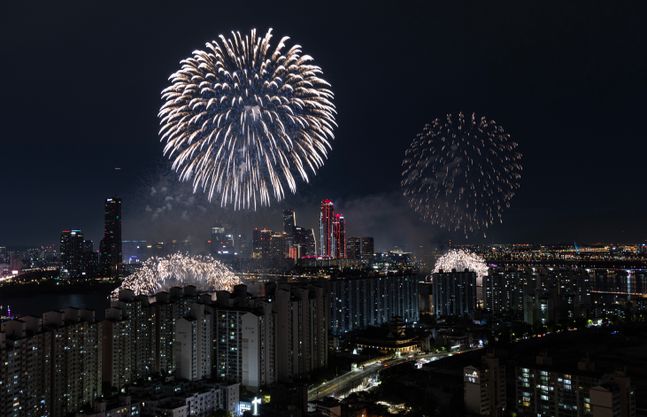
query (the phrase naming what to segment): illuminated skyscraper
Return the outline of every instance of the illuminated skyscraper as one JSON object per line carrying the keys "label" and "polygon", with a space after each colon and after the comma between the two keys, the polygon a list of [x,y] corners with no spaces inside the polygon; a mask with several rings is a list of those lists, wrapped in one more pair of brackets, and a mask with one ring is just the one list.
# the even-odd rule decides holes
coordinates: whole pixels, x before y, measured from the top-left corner
{"label": "illuminated skyscraper", "polygon": [[296,225],[296,220],[295,211],[292,209],[287,209],[283,211],[283,231],[289,236],[287,237],[293,238],[295,233]]}
{"label": "illuminated skyscraper", "polygon": [[332,257],[335,253],[334,242],[335,244],[333,225],[335,217],[334,216],[334,204],[330,199],[325,199],[321,201],[320,224],[320,256],[325,257]]}
{"label": "illuminated skyscraper", "polygon": [[105,217],[104,236],[100,243],[100,260],[103,273],[107,276],[117,276],[122,262],[121,216],[121,210],[122,202],[120,198],[114,197],[106,199],[105,205]]}
{"label": "illuminated skyscraper", "polygon": [[337,213],[335,216],[333,226],[334,239],[335,257],[338,258],[346,258],[347,256],[346,248],[345,227],[345,219],[343,214]]}
{"label": "illuminated skyscraper", "polygon": [[274,232],[276,233],[272,233],[270,240],[270,258],[278,260],[287,257],[289,245],[288,244],[288,237],[286,233]]}
{"label": "illuminated skyscraper", "polygon": [[349,237],[347,241],[347,252],[348,258],[353,259],[361,259],[361,237]]}
{"label": "illuminated skyscraper", "polygon": [[296,259],[300,257],[301,250],[296,222],[295,210],[291,209],[287,209],[283,211],[283,233],[285,237],[286,255],[292,259]]}
{"label": "illuminated skyscraper", "polygon": [[369,260],[373,257],[374,251],[374,239],[371,237],[349,237],[347,240],[347,257],[351,259],[364,260]]}
{"label": "illuminated skyscraper", "polygon": [[234,240],[232,233],[226,233],[225,228],[219,225],[218,225],[211,228],[211,236],[209,241],[210,251],[213,256],[221,258],[228,258],[235,255]]}
{"label": "illuminated skyscraper", "polygon": [[80,230],[65,230],[61,234],[60,245],[61,274],[66,277],[76,278],[81,276],[83,271],[84,236]]}
{"label": "illuminated skyscraper", "polygon": [[96,276],[98,268],[98,253],[94,249],[94,245],[92,240],[85,240],[83,243],[82,266],[82,275],[90,277]]}
{"label": "illuminated skyscraper", "polygon": [[315,233],[314,229],[304,229],[303,247],[302,256],[316,256],[317,251]]}
{"label": "illuminated skyscraper", "polygon": [[252,257],[256,259],[265,259],[269,258],[271,250],[270,244],[273,232],[269,229],[263,229],[255,228],[253,232],[252,250]]}
{"label": "illuminated skyscraper", "polygon": [[374,245],[374,241],[373,237],[362,237],[361,240],[361,259],[364,260],[372,259],[374,255],[375,250]]}
{"label": "illuminated skyscraper", "polygon": [[306,229],[297,225],[295,228],[295,233],[293,241],[293,246],[295,246],[297,251],[297,258],[306,257],[312,257],[317,255],[315,234],[313,229]]}

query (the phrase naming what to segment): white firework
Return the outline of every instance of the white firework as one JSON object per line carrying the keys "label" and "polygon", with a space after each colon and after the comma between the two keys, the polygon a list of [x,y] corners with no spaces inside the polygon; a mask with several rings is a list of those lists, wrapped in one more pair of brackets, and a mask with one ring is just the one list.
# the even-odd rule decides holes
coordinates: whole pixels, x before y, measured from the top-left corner
{"label": "white firework", "polygon": [[113,291],[113,297],[118,295],[119,291],[123,289],[130,289],[137,295],[153,295],[162,291],[167,291],[173,287],[195,286],[199,292],[210,292],[220,290],[232,290],[234,286],[241,283],[240,279],[225,265],[209,256],[189,256],[178,253],[163,257],[154,257],[144,262],[142,268],[125,278],[120,287]]}
{"label": "white firework", "polygon": [[460,271],[468,270],[476,273],[477,277],[477,286],[482,286],[483,277],[488,275],[488,267],[484,259],[480,256],[474,253],[460,249],[453,249],[441,256],[436,262],[433,269],[434,273],[441,271],[450,272],[453,270]]}
{"label": "white firework", "polygon": [[221,205],[241,209],[269,206],[272,198],[277,201],[283,200],[287,188],[295,194],[298,180],[309,182],[309,172],[314,175],[323,164],[331,147],[336,111],[330,84],[323,79],[321,68],[313,64],[313,58],[302,53],[301,46],[296,45],[286,48],[287,36],[273,45],[271,29],[260,37],[254,28],[248,35],[232,31],[230,38],[220,35],[218,40],[206,43],[206,50],[196,50],[191,57],[181,61],[182,68],[170,77],[171,85],[162,92],[163,104],[159,113],[164,154],[172,161],[172,167],[183,181],[191,181],[194,192],[200,190],[206,193],[210,201],[217,196]]}
{"label": "white firework", "polygon": [[437,118],[415,137],[405,154],[401,184],[403,192],[410,205],[423,219],[450,231],[462,231],[466,236],[478,230],[484,231],[496,222],[502,222],[502,215],[519,188],[522,169],[522,155],[518,150],[518,145],[503,128],[494,121],[474,114],[467,117],[461,112],[456,115],[449,114],[443,119]]}

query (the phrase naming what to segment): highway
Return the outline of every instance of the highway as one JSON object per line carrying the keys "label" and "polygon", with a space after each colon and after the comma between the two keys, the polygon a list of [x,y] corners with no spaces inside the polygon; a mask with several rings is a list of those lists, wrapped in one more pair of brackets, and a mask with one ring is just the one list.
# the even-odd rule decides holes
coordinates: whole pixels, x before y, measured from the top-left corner
{"label": "highway", "polygon": [[313,401],[321,399],[328,396],[343,396],[362,383],[365,378],[373,377],[385,368],[411,362],[420,361],[425,362],[436,360],[449,355],[461,353],[463,352],[453,352],[451,353],[441,353],[421,354],[408,357],[392,358],[367,365],[350,371],[323,383],[308,390],[308,401]]}

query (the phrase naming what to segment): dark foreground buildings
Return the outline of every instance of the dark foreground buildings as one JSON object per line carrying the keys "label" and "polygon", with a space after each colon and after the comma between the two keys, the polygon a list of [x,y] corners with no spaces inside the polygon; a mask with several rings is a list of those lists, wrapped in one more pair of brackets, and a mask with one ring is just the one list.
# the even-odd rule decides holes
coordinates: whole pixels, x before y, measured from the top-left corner
{"label": "dark foreground buildings", "polygon": [[472,416],[503,416],[512,415],[532,417],[633,417],[637,415],[637,384],[643,385],[645,381],[641,377],[646,361],[646,355],[636,350],[644,348],[647,336],[644,332],[626,337],[620,334],[612,335],[605,331],[593,331],[579,335],[557,335],[542,343],[527,342],[514,351],[495,350],[482,356],[481,360],[463,368],[463,390],[465,414]]}

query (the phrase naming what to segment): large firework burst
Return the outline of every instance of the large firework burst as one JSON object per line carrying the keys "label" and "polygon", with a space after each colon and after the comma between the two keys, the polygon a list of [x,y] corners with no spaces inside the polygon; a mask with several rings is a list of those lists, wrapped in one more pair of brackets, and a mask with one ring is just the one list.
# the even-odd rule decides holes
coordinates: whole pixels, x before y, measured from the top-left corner
{"label": "large firework burst", "polygon": [[113,296],[117,296],[120,289],[132,289],[136,295],[153,295],[161,291],[168,291],[171,287],[193,285],[200,291],[232,290],[234,286],[240,283],[240,279],[225,265],[210,257],[190,256],[178,253],[164,257],[155,257],[144,262],[142,268],[125,278],[120,287],[113,291]]}
{"label": "large firework burst", "polygon": [[161,126],[160,133],[165,155],[172,160],[172,166],[182,181],[191,181],[194,191],[203,190],[211,201],[216,195],[222,206],[233,206],[236,210],[270,205],[272,197],[278,202],[284,198],[286,188],[295,194],[298,180],[307,182],[309,173],[314,174],[324,163],[331,145],[336,112],[330,85],[322,77],[321,68],[313,64],[313,58],[303,54],[299,44],[286,49],[287,36],[272,45],[272,29],[260,37],[253,28],[249,34],[232,32],[230,38],[220,35],[219,39],[206,44],[206,50],[196,50],[191,57],[181,61],[182,68],[170,77],[171,85],[162,92],[163,104],[159,113]]}
{"label": "large firework burst", "polygon": [[434,273],[441,271],[450,272],[454,270],[461,272],[466,269],[476,273],[477,277],[477,286],[482,286],[483,277],[488,274],[488,267],[484,259],[480,256],[474,253],[460,249],[453,249],[441,256],[436,262],[433,269]]}
{"label": "large firework burst", "polygon": [[474,114],[467,118],[461,113],[455,116],[450,114],[444,119],[437,119],[424,127],[423,131],[416,136],[405,154],[401,183],[404,195],[412,207],[422,218],[447,230],[454,231],[462,230],[467,235],[475,231],[486,229],[496,221],[502,222],[502,212],[509,204],[519,186],[522,169],[522,157],[517,144],[504,129],[495,122],[484,117],[479,118]]}

